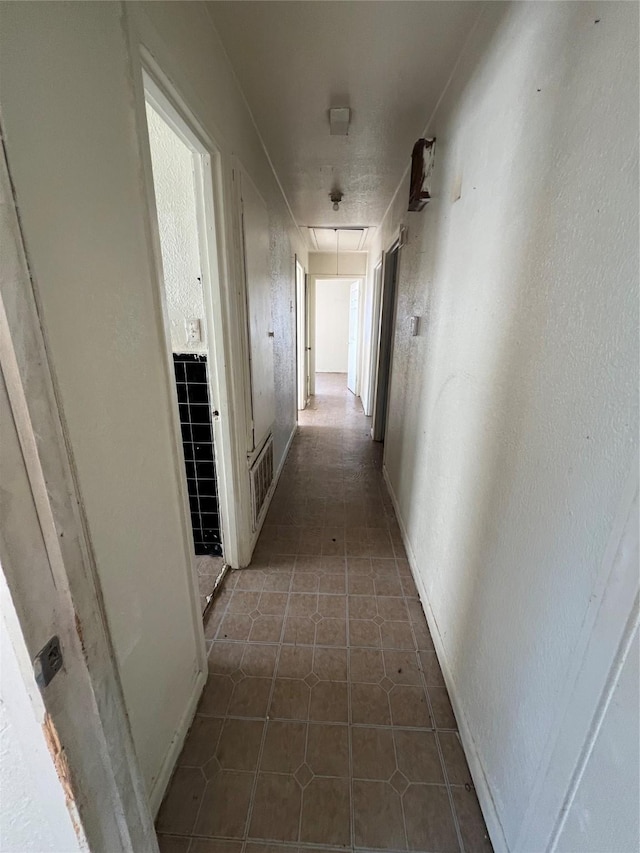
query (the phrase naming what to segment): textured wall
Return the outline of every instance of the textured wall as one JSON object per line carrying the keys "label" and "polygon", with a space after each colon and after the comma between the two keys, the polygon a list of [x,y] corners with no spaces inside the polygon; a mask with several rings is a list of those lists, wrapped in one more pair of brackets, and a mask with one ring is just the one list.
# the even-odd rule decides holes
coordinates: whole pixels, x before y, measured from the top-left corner
{"label": "textured wall", "polygon": [[[165,291],[173,352],[207,352],[205,321],[201,276],[192,153],[152,108],[146,106],[153,171],[155,195],[162,254]],[[187,342],[185,320],[200,319],[203,340],[198,343]]]}
{"label": "textured wall", "polygon": [[[440,636],[446,663],[508,845],[515,847],[568,677],[575,664],[573,655],[637,444],[638,282],[638,31],[637,8],[629,4],[522,4],[496,4],[487,8],[427,133],[437,137],[433,200],[424,212],[407,214],[408,184],[405,180],[378,235],[371,268],[405,222],[409,228],[408,245],[401,250],[398,306],[385,460],[420,579]],[[409,316],[422,315],[420,336],[410,337]],[[617,784],[612,774],[600,784]],[[618,808],[617,820],[630,819]]]}

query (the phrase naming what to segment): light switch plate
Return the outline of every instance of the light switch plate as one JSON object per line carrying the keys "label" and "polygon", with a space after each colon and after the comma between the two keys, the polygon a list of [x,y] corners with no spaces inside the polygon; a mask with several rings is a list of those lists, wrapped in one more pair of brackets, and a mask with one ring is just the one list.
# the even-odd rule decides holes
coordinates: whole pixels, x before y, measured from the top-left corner
{"label": "light switch plate", "polygon": [[186,336],[187,343],[193,344],[202,342],[202,326],[199,318],[193,318],[185,320]]}

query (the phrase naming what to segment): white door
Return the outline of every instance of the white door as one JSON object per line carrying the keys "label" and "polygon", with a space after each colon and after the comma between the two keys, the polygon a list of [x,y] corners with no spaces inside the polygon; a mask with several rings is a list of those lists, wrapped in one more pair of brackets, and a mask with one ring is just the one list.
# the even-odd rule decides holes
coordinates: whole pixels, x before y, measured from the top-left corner
{"label": "white door", "polygon": [[354,394],[358,394],[357,381],[357,362],[358,340],[359,293],[359,288],[360,284],[357,280],[351,284],[350,291],[349,316],[348,364],[347,387]]}
{"label": "white door", "polygon": [[253,450],[261,445],[271,430],[275,417],[273,343],[273,332],[271,309],[271,285],[269,261],[269,222],[267,208],[261,196],[247,175],[242,173],[241,180],[243,235],[249,338],[252,419],[253,423],[253,446],[248,449]]}

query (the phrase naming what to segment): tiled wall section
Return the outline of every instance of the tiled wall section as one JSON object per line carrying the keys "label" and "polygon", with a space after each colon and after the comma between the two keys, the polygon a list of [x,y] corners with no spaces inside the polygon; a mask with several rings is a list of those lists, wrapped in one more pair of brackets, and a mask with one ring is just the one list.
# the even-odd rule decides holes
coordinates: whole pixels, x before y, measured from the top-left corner
{"label": "tiled wall section", "polygon": [[191,354],[174,354],[174,364],[191,515],[196,555],[222,555],[217,485],[214,454],[206,356]]}

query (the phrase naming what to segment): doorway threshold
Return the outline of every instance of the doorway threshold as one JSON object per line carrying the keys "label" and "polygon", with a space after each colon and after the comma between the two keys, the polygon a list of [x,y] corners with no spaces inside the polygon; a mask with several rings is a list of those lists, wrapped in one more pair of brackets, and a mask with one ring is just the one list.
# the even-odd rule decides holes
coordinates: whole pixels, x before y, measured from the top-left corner
{"label": "doorway threshold", "polygon": [[196,565],[200,597],[200,605],[203,621],[206,619],[213,601],[222,584],[224,578],[229,567],[225,562],[223,557],[205,555],[196,557]]}

